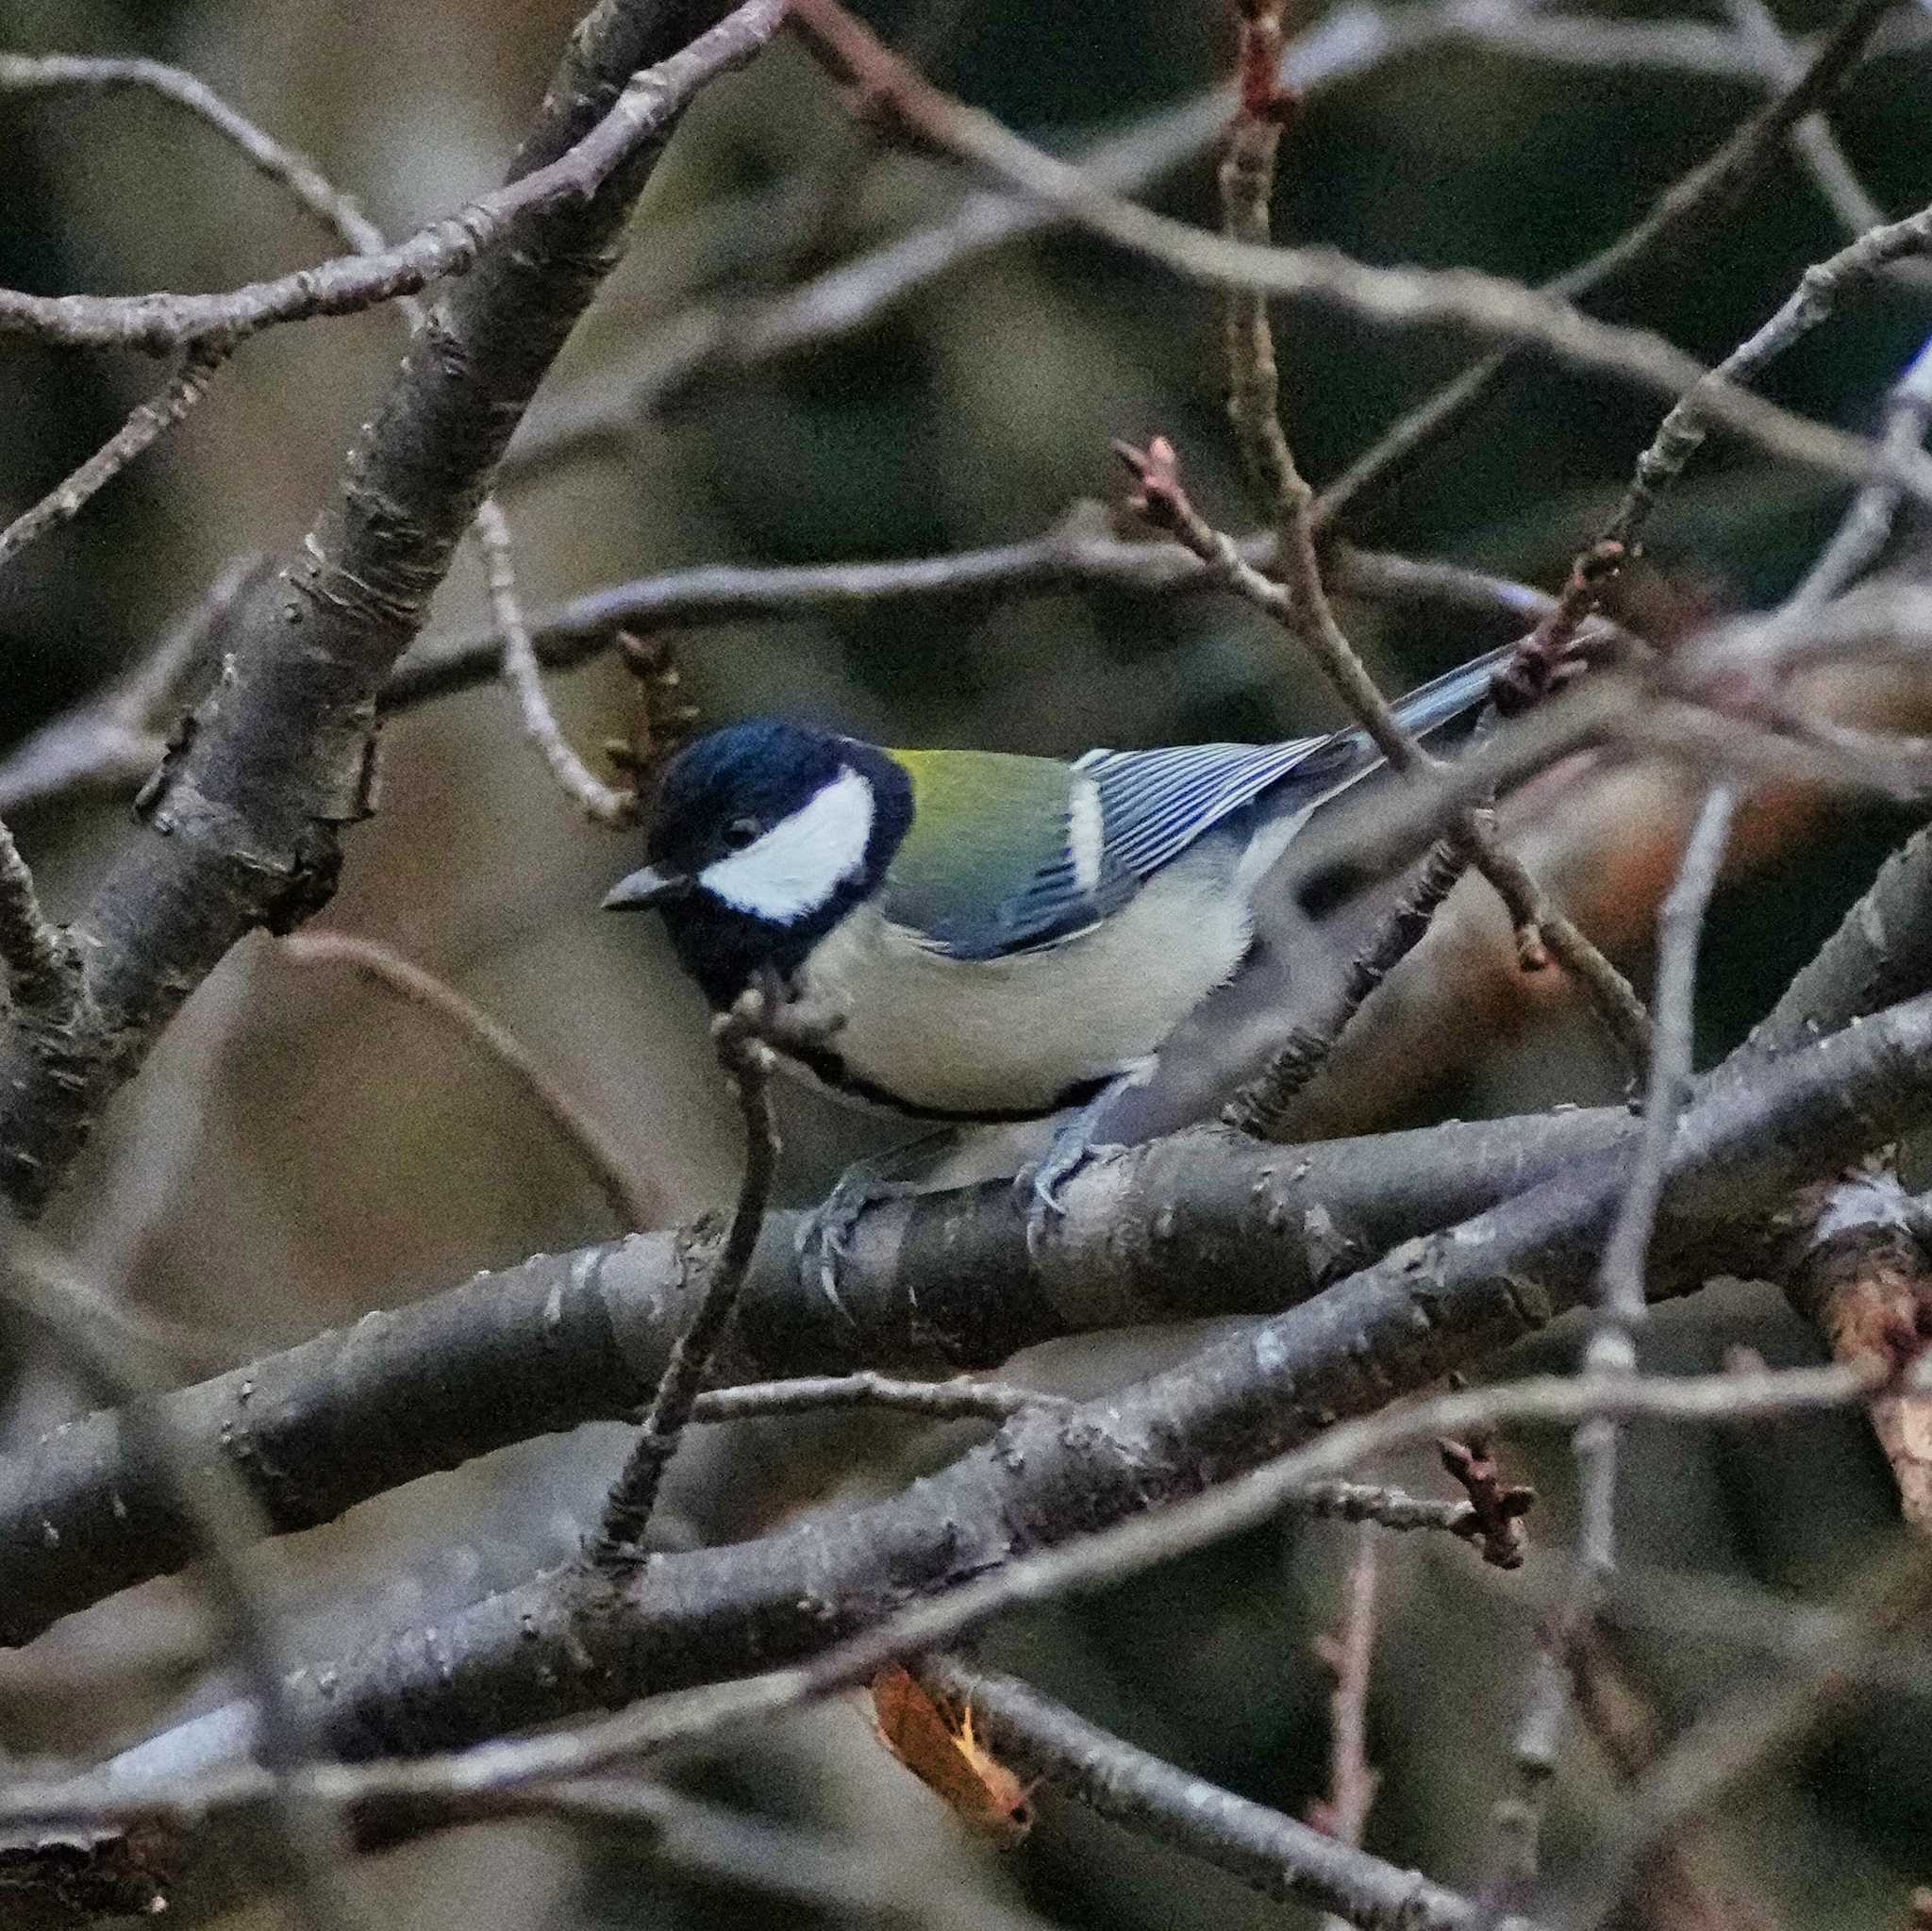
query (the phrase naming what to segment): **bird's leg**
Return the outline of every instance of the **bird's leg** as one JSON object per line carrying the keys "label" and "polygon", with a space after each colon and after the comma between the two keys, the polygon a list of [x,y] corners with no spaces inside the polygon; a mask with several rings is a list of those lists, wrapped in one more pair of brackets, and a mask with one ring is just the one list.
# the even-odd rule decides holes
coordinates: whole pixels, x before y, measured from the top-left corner
{"label": "bird's leg", "polygon": [[1026,1237],[1029,1253],[1036,1252],[1052,1218],[1066,1211],[1059,1196],[1063,1185],[1108,1145],[1095,1139],[1096,1127],[1121,1092],[1141,1081],[1145,1074],[1129,1073],[1115,1079],[1056,1129],[1051,1144],[1040,1160],[1020,1169],[1013,1185],[1026,1201]]}
{"label": "bird's leg", "polygon": [[922,1191],[921,1182],[911,1176],[918,1167],[950,1146],[957,1138],[956,1128],[941,1126],[875,1156],[857,1159],[845,1170],[825,1200],[802,1216],[793,1241],[802,1274],[816,1279],[832,1304],[844,1311],[838,1291],[838,1268],[849,1253],[852,1234],[861,1215],[875,1203]]}

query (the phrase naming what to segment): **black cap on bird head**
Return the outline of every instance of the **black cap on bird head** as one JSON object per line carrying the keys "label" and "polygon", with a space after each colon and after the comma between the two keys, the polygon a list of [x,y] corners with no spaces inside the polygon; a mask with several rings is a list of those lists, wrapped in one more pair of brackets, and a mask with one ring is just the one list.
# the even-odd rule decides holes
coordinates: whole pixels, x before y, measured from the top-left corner
{"label": "black cap on bird head", "polygon": [[777,720],[756,720],[712,732],[687,746],[666,766],[647,835],[647,864],[620,881],[603,901],[606,909],[658,908],[681,962],[716,1006],[724,1007],[764,968],[789,978],[815,942],[873,891],[911,819],[910,779],[890,756],[858,741]]}

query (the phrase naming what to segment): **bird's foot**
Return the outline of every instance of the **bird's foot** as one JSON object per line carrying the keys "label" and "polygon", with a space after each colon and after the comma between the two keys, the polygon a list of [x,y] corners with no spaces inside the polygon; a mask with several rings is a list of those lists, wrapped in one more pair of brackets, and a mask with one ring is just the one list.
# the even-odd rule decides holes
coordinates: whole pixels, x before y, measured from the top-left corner
{"label": "bird's foot", "polygon": [[934,1134],[878,1157],[857,1160],[843,1173],[827,1197],[802,1216],[793,1239],[801,1277],[817,1283],[828,1300],[850,1323],[857,1326],[840,1295],[840,1266],[849,1258],[853,1236],[862,1216],[875,1204],[923,1191],[920,1183],[893,1176],[904,1173],[908,1153],[928,1150],[933,1142],[951,1137]]}
{"label": "bird's foot", "polygon": [[1061,1193],[1063,1187],[1099,1155],[1119,1150],[1116,1146],[1096,1140],[1093,1134],[1104,1109],[1113,1097],[1112,1088],[1086,1106],[1056,1132],[1049,1148],[1040,1160],[1024,1167],[1015,1176],[1014,1187],[1024,1202],[1026,1217],[1026,1240],[1029,1254],[1037,1254],[1053,1223],[1066,1211]]}

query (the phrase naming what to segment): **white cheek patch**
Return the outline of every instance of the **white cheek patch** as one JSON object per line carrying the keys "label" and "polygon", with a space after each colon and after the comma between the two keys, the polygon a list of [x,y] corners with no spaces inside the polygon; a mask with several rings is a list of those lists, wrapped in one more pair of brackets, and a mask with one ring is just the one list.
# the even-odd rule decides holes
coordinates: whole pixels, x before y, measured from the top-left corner
{"label": "white cheek patch", "polygon": [[749,846],[714,862],[697,875],[700,887],[734,908],[773,922],[791,923],[821,908],[863,865],[874,821],[874,801],[871,784],[858,772],[847,767],[806,805],[772,827]]}

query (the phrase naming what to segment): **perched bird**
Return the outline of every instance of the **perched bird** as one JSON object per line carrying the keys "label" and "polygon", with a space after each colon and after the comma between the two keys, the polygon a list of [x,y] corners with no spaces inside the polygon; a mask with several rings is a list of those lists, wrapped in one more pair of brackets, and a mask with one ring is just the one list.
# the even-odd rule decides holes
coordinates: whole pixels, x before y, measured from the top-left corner
{"label": "perched bird", "polygon": [[[1216,743],[1142,751],[1094,750],[1073,761],[974,751],[894,750],[794,723],[761,719],[719,729],[691,743],[665,769],[648,833],[648,863],[614,886],[606,908],[658,908],[681,964],[718,1010],[770,975],[812,1011],[837,1015],[837,1030],[787,1047],[792,1067],[839,1098],[939,1124],[1032,1118],[1100,1099],[1119,1081],[1143,1076],[1174,1028],[1240,968],[1252,944],[1252,900],[1259,883],[1307,819],[1382,762],[1359,729],[1263,745]],[[1424,685],[1396,707],[1410,730],[1425,735],[1483,705],[1499,652]],[[1080,1156],[1074,1144],[1049,1157],[1042,1198]]]}

